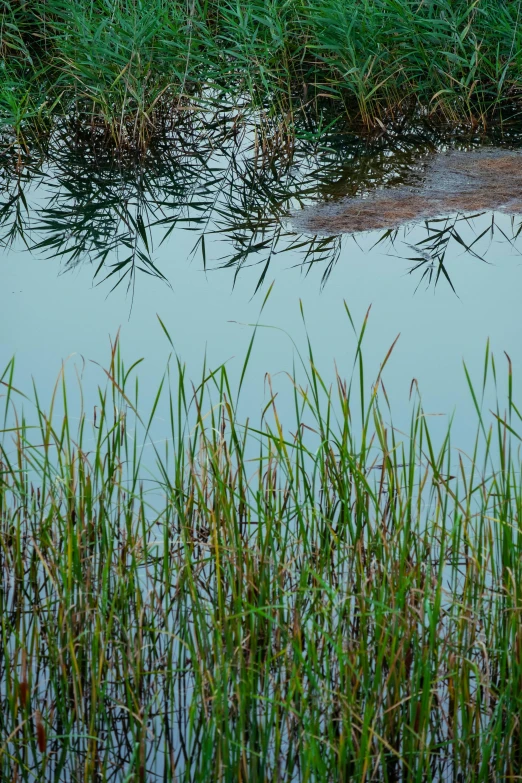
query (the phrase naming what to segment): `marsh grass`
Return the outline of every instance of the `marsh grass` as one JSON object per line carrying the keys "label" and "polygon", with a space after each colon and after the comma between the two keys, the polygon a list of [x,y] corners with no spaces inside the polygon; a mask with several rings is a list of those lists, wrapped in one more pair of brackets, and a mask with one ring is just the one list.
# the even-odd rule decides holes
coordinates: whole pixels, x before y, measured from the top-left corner
{"label": "marsh grass", "polygon": [[[330,781],[517,780],[522,772],[521,734],[522,650],[520,421],[509,361],[506,399],[491,412],[481,410],[490,388],[501,382],[494,357],[486,350],[483,375],[469,393],[477,416],[477,438],[469,456],[451,447],[450,433],[436,440],[418,395],[413,394],[410,430],[401,432],[392,427],[383,380],[389,352],[374,383],[365,380],[363,354],[365,324],[353,338],[353,378],[334,377],[332,385],[320,376],[310,343],[287,380],[296,405],[294,421],[280,421],[272,379],[266,379],[268,399],[260,422],[238,421],[237,406],[253,343],[233,389],[225,366],[203,369],[200,382],[190,383],[182,364],[173,357],[147,415],[140,409],[138,363],[127,367],[115,342],[93,412],[73,410],[70,383],[62,373],[49,406],[44,409],[36,389],[26,398],[16,387],[13,360],[1,375],[5,411],[0,456],[0,611],[1,633],[0,777],[12,781]],[[168,412],[161,443],[151,436],[157,411]]]}
{"label": "marsh grass", "polygon": [[0,43],[2,82],[0,90],[1,123],[22,150],[31,127],[46,128],[55,116],[80,118],[83,126],[103,129],[118,147],[146,148],[166,120],[176,122],[184,115],[223,101],[236,110],[236,124],[254,111],[259,113],[262,140],[271,136],[280,148],[292,144],[297,116],[306,111],[321,117],[323,127],[344,118],[353,126],[375,129],[399,125],[415,112],[458,125],[485,126],[501,110],[518,112],[522,43],[520,3],[495,0],[398,0],[249,0],[243,4],[228,0],[80,0],[72,4],[66,0],[1,0]]}

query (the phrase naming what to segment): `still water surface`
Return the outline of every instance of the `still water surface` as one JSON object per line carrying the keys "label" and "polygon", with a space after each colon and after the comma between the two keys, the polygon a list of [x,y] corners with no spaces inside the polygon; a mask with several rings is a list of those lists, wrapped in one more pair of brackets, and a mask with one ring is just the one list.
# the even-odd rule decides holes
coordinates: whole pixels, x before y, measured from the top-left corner
{"label": "still water surface", "polygon": [[[521,219],[485,211],[476,216],[407,226],[387,235],[384,231],[316,237],[299,230],[293,217],[306,205],[330,201],[398,183],[435,144],[430,138],[403,142],[382,140],[372,146],[355,141],[322,149],[305,144],[290,163],[259,160],[248,147],[225,143],[178,154],[170,148],[153,161],[122,164],[98,153],[58,145],[49,161],[20,173],[5,170],[2,220],[4,239],[1,255],[0,357],[3,365],[16,354],[18,386],[26,389],[33,376],[44,399],[49,398],[63,359],[86,369],[86,407],[95,402],[95,381],[102,381],[101,370],[87,360],[108,364],[110,340],[119,332],[127,363],[144,356],[140,377],[142,407],[151,404],[171,349],[156,319],[160,315],[190,376],[198,378],[205,354],[210,367],[226,361],[232,378],[238,378],[256,319],[270,283],[275,283],[259,322],[276,328],[259,330],[243,396],[243,413],[256,420],[266,399],[265,372],[277,377],[283,388],[283,371],[291,371],[297,353],[290,337],[305,352],[305,332],[300,310],[301,301],[319,368],[326,382],[334,379],[334,360],[343,376],[351,373],[356,341],[344,309],[345,301],[358,325],[372,306],[364,350],[368,383],[374,379],[392,341],[401,334],[384,376],[396,426],[407,426],[411,381],[417,378],[427,412],[440,415],[442,425],[455,410],[454,441],[467,448],[476,427],[461,361],[465,359],[473,377],[480,381],[486,340],[499,358],[506,350],[516,367],[520,365],[522,243],[516,237]],[[291,394],[280,394],[280,416],[293,419]],[[438,255],[433,250],[435,236],[440,240]],[[464,248],[480,237],[471,252]]]}

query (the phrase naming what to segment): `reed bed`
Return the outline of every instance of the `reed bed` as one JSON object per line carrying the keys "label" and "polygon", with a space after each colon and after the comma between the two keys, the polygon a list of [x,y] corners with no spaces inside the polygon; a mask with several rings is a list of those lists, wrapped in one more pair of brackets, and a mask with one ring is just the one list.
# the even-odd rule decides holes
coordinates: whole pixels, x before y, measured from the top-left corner
{"label": "reed bed", "polygon": [[33,127],[46,128],[54,117],[80,118],[82,126],[102,130],[121,147],[146,148],[155,134],[163,132],[165,122],[175,122],[186,114],[223,104],[234,110],[235,124],[255,113],[280,148],[291,144],[299,113],[319,115],[321,130],[340,120],[372,130],[398,126],[415,113],[458,125],[487,126],[500,110],[518,113],[522,64],[521,0],[268,0],[218,0],[54,0],[0,0],[0,51],[2,75],[0,90],[0,126],[22,150]]}
{"label": "reed bed", "polygon": [[[520,420],[509,362],[506,399],[491,412],[482,412],[484,395],[499,375],[494,357],[486,350],[483,377],[470,390],[478,434],[468,457],[451,446],[450,431],[436,443],[418,393],[413,394],[410,430],[400,433],[391,424],[383,378],[387,356],[374,383],[365,381],[362,342],[365,326],[353,338],[355,363],[352,379],[335,378],[331,386],[319,375],[310,344],[287,380],[295,402],[295,420],[280,422],[272,381],[267,379],[267,403],[260,423],[238,420],[237,407],[253,344],[233,389],[226,367],[204,368],[199,383],[191,385],[182,364],[173,358],[146,417],[140,407],[137,364],[127,366],[115,342],[94,409],[75,419],[69,383],[61,374],[50,405],[45,410],[35,389],[27,398],[16,388],[13,361],[0,376],[5,410],[0,455],[0,700],[0,779],[12,781],[514,781],[522,774],[521,714],[522,654]],[[167,413],[162,444],[151,436],[159,410]]]}

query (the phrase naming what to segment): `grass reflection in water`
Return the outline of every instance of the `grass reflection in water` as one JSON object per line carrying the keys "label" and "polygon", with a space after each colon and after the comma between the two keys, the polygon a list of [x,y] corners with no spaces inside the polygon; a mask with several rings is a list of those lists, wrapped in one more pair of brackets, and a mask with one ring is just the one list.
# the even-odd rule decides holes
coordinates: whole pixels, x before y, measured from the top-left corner
{"label": "grass reflection in water", "polygon": [[[306,274],[317,267],[323,285],[341,256],[342,245],[359,231],[383,227],[379,240],[383,249],[409,259],[411,272],[419,275],[419,282],[437,283],[441,277],[452,285],[448,248],[462,249],[481,260],[496,229],[496,220],[474,235],[473,213],[458,205],[447,209],[455,216],[442,219],[413,214],[409,218],[424,221],[425,235],[410,245],[408,230],[395,228],[403,191],[417,192],[440,149],[464,150],[449,154],[473,157],[477,142],[448,140],[425,130],[407,136],[370,139],[338,134],[322,141],[301,139],[291,151],[263,148],[254,125],[237,130],[229,113],[224,112],[176,127],[143,155],[117,152],[101,137],[78,130],[73,138],[68,129],[55,134],[39,163],[33,154],[22,161],[4,155],[2,174],[3,198],[0,208],[1,243],[21,245],[36,254],[60,258],[64,269],[86,262],[92,263],[94,280],[109,284],[109,290],[123,284],[131,293],[141,272],[175,285],[175,273],[158,261],[159,250],[181,232],[191,232],[193,249],[204,271],[230,270],[233,282],[242,271],[254,266],[253,292],[259,290],[286,256]],[[514,245],[519,233],[519,221],[515,218],[510,233],[503,236]],[[425,206],[433,201],[431,193],[419,198]],[[378,206],[391,201],[392,216]],[[373,219],[359,215],[362,208],[372,210]],[[350,217],[350,210],[357,212],[355,223]]]}

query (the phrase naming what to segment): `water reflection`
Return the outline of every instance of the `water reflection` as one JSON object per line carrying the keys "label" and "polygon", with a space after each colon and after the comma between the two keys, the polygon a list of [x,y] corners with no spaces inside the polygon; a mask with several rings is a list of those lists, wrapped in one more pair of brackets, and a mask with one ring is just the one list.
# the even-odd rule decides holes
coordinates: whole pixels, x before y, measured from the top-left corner
{"label": "water reflection", "polygon": [[[132,293],[140,272],[173,283],[172,270],[157,261],[159,247],[180,230],[193,233],[192,254],[206,271],[229,269],[234,283],[242,269],[255,267],[254,293],[259,289],[283,252],[298,253],[298,265],[306,274],[317,268],[323,286],[340,257],[342,244],[352,238],[338,232],[316,234],[298,218],[304,207],[317,203],[332,204],[344,197],[358,197],[422,180],[426,162],[441,148],[471,149],[479,141],[452,142],[425,131],[402,138],[387,136],[371,140],[340,134],[319,142],[313,137],[296,142],[292,148],[264,143],[254,128],[238,130],[228,122],[205,122],[200,119],[172,129],[143,156],[116,157],[113,150],[94,136],[83,133],[57,132],[36,161],[34,156],[4,154],[0,174],[2,197],[0,208],[0,242],[5,246],[21,246],[34,253],[61,259],[64,270],[85,262],[92,264],[94,281],[109,285],[109,291],[123,284]],[[482,261],[495,234],[514,244],[520,232],[519,221],[513,221],[511,235],[499,230],[493,217],[486,227],[474,220],[485,212],[424,221],[424,234],[412,244],[408,240],[408,228],[384,230],[377,242],[391,254],[407,260],[409,273],[418,276],[419,285],[436,286],[442,279],[453,288],[451,269],[457,251],[463,251]]]}

